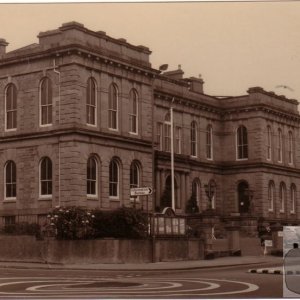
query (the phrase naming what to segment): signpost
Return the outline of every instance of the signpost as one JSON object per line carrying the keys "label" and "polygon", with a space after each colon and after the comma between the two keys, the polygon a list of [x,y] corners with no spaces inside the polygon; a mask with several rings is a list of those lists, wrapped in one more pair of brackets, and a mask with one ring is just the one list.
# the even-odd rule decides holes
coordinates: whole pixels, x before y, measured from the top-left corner
{"label": "signpost", "polygon": [[151,195],[153,191],[154,190],[150,187],[143,187],[139,188],[131,188],[130,191],[130,195],[133,196],[137,196],[135,197],[140,196]]}

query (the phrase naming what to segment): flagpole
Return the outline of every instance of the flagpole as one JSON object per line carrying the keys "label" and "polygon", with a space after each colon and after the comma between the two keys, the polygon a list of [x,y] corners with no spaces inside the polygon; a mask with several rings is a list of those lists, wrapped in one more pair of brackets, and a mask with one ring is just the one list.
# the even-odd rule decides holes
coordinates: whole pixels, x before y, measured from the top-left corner
{"label": "flagpole", "polygon": [[[173,107],[171,107],[170,109],[170,113],[171,131],[171,180],[172,198],[172,208],[174,211],[175,213],[175,188],[174,171],[174,137],[173,130],[174,132],[173,123]],[[172,103],[174,99],[175,98],[173,98]]]}

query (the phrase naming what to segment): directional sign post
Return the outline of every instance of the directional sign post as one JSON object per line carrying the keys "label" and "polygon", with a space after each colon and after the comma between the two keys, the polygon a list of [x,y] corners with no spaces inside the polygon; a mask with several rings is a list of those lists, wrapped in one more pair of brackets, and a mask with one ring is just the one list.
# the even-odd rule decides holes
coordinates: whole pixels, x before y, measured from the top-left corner
{"label": "directional sign post", "polygon": [[138,188],[131,188],[130,191],[130,196],[146,196],[152,194],[153,190],[151,187],[142,187]]}

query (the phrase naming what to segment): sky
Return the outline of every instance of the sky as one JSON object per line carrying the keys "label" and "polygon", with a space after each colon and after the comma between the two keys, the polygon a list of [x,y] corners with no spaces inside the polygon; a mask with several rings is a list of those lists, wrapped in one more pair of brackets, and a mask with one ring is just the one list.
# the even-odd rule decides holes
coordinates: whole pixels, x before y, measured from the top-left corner
{"label": "sky", "polygon": [[169,70],[177,69],[180,64],[185,77],[198,77],[200,73],[204,81],[204,92],[211,95],[222,96],[234,96],[246,94],[249,87],[260,86],[266,90],[275,92],[300,101],[300,1],[285,1],[283,2],[206,2],[164,3],[74,3],[64,4],[60,3],[44,4],[0,4],[0,38],[5,38],[9,43],[7,52],[38,41],[37,36],[40,32],[58,28],[63,23],[73,21],[81,22],[89,29],[96,31],[102,30],[114,38],[124,38],[133,45],[143,45],[149,47],[152,52],[150,59],[153,68],[157,68],[163,64],[169,64]]}

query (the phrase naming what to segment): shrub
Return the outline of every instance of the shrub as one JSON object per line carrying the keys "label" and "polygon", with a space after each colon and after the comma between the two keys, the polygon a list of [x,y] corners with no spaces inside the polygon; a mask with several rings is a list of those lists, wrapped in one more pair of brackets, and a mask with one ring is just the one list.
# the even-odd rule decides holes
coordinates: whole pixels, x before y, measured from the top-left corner
{"label": "shrub", "polygon": [[197,204],[197,202],[196,195],[193,193],[188,201],[186,205],[186,213],[192,214],[195,213],[199,213],[199,208]]}
{"label": "shrub", "polygon": [[50,222],[51,227],[55,232],[55,236],[59,239],[86,239],[110,237],[115,238],[143,238],[147,236],[148,230],[148,225],[147,216],[142,211],[132,208],[125,208],[125,207],[112,211],[102,211],[98,210],[88,211],[82,208],[76,207],[72,207],[70,208],[56,208],[48,215],[48,219]]}
{"label": "shrub", "polygon": [[6,234],[17,235],[31,235],[40,236],[40,227],[38,224],[34,223],[31,223],[23,222],[21,223],[12,224],[8,225],[5,225],[3,229],[2,228],[2,233]]}

